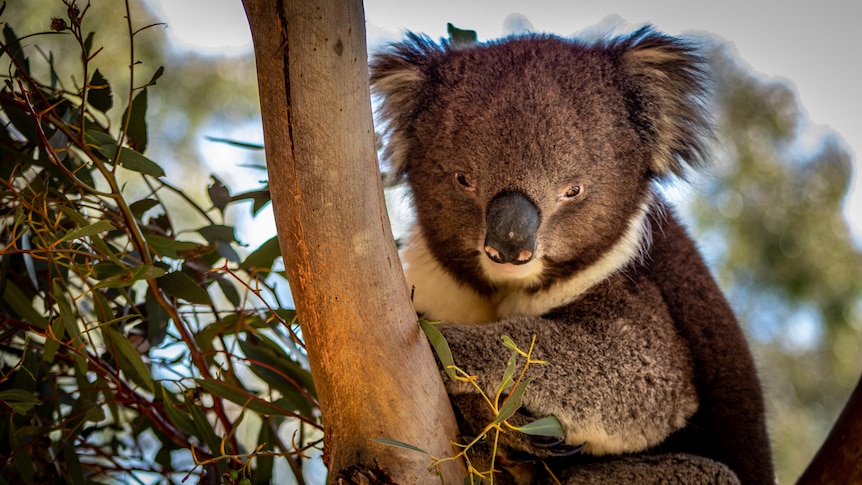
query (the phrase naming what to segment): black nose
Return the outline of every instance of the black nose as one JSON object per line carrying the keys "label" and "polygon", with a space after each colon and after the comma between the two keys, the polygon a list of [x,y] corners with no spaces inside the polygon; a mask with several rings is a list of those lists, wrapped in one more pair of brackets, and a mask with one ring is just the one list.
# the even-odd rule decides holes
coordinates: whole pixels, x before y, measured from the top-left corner
{"label": "black nose", "polygon": [[533,259],[535,251],[535,239],[540,220],[538,209],[524,194],[517,192],[502,192],[494,197],[488,207],[486,218],[487,227],[484,248],[486,254],[493,262],[500,263],[524,264]]}

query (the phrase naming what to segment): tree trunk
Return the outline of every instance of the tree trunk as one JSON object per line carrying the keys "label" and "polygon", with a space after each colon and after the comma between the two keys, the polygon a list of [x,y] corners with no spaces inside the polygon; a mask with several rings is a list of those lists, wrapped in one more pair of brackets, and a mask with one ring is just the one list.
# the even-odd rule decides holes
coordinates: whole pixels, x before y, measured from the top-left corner
{"label": "tree trunk", "polygon": [[[416,321],[386,213],[377,163],[369,95],[364,13],[361,1],[332,0],[318,1],[244,0],[254,42],[270,188],[281,249],[317,389],[325,431],[324,460],[330,472],[330,482],[340,482],[346,471],[366,470],[370,481],[382,480],[381,471],[395,483],[430,483],[436,479],[428,455],[374,442],[381,437],[418,446],[438,458],[454,454],[449,441],[458,433],[454,417],[429,346]],[[460,483],[464,473],[460,465],[448,461],[440,468],[447,483]]]}
{"label": "tree trunk", "polygon": [[796,485],[835,484],[862,484],[862,377],[860,380],[823,445],[798,481]]}

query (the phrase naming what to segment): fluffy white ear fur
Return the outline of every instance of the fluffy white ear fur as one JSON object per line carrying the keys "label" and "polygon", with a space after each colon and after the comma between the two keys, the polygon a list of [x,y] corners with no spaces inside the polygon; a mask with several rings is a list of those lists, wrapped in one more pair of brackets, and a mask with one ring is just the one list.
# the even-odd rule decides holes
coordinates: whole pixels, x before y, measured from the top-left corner
{"label": "fluffy white ear fur", "polygon": [[649,216],[654,198],[650,197],[629,221],[628,228],[618,242],[590,267],[537,292],[531,292],[521,286],[500,287],[492,297],[485,297],[457,281],[432,255],[420,230],[415,229],[401,255],[408,286],[413,288],[413,303],[417,312],[427,319],[459,324],[479,324],[492,322],[513,316],[539,316],[572,302],[594,285],[606,279],[613,274],[624,269],[630,262],[644,254],[650,243],[650,229]]}
{"label": "fluffy white ear fur", "polygon": [[704,67],[705,61],[686,44],[648,29],[642,29],[619,41],[619,47],[624,50],[622,67],[641,98],[646,100],[640,108],[644,112],[637,117],[647,125],[652,136],[653,170],[658,176],[682,175],[686,164],[696,167],[705,164],[707,145],[706,141],[711,134],[711,121],[704,106],[708,82]]}
{"label": "fluffy white ear fur", "polygon": [[408,32],[406,41],[393,45],[388,52],[374,56],[370,65],[370,77],[372,93],[379,102],[377,113],[378,126],[387,138],[383,156],[390,166],[392,179],[403,175],[408,148],[406,133],[409,125],[423,97],[424,87],[427,81],[427,65],[434,58],[444,54],[444,47],[433,42],[428,37]]}
{"label": "fluffy white ear fur", "polygon": [[396,69],[390,70],[374,80],[373,89],[374,94],[380,99],[380,107],[377,114],[379,123],[383,128],[383,132],[388,136],[384,150],[384,159],[390,164],[390,173],[393,178],[398,176],[402,173],[405,166],[408,148],[408,144],[404,136],[404,130],[399,128],[400,118],[412,112],[416,97],[424,78],[418,68],[414,66],[405,65]]}

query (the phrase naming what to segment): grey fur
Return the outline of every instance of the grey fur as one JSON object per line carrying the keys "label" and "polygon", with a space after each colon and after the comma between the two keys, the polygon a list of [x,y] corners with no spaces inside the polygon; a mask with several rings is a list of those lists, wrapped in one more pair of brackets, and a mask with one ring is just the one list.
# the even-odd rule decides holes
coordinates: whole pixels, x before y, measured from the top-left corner
{"label": "grey fur", "polygon": [[[646,28],[627,36],[594,43],[543,36],[516,37],[454,49],[413,34],[372,61],[372,85],[381,102],[380,119],[389,138],[385,154],[395,177],[406,179],[412,192],[418,222],[402,255],[408,282],[415,287],[414,306],[428,319],[440,319],[457,364],[478,378],[480,385],[493,395],[508,359],[499,337],[509,335],[523,349],[537,335],[536,357],[549,363],[530,367],[535,379],[526,392],[519,421],[555,415],[564,426],[567,447],[545,447],[516,432],[503,433],[498,453],[517,483],[543,482],[544,468],[517,464],[515,458],[543,458],[565,483],[712,483],[769,483],[774,480],[759,383],[742,331],[690,239],[654,191],[655,181],[703,164],[709,125],[704,109],[705,81],[703,63],[691,45]],[[485,246],[487,208],[494,198],[510,192],[530,202],[540,217],[532,260],[514,265],[493,262],[494,249]],[[490,422],[487,408],[469,386],[446,379],[463,435],[475,435]],[[580,456],[568,456],[567,449],[586,443]]]}

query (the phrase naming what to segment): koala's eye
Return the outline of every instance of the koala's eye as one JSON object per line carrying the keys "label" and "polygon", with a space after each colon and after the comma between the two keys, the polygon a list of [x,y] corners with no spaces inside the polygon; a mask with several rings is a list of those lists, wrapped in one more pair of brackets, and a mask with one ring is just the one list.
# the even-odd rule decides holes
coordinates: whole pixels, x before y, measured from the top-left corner
{"label": "koala's eye", "polygon": [[583,190],[580,185],[573,185],[560,194],[559,199],[562,200],[574,199],[575,198],[582,194]]}
{"label": "koala's eye", "polygon": [[474,185],[470,180],[466,174],[459,172],[455,172],[455,180],[458,185],[465,190],[471,191],[475,191],[477,189]]}

